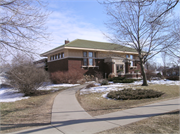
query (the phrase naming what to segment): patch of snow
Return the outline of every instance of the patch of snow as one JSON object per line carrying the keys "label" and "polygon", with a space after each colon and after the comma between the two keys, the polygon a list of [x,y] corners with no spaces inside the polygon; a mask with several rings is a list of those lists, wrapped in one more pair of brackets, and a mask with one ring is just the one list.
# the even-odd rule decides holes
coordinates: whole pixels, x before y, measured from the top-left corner
{"label": "patch of snow", "polygon": [[87,81],[89,82],[84,82],[87,83],[95,83],[95,81]]}
{"label": "patch of snow", "polygon": [[[152,81],[147,81],[149,85],[150,84],[154,84],[167,85],[180,85],[180,81],[164,80],[150,80]],[[142,85],[142,81],[143,83],[142,79],[141,81],[136,81],[133,83],[131,84],[136,85]]]}
{"label": "patch of snow", "polygon": [[86,88],[80,90],[80,95],[84,94],[95,93],[99,93],[111,91],[115,91],[119,90],[120,87],[124,87],[123,86],[122,84],[113,84],[111,85],[105,85],[96,87],[92,87],[88,89],[84,89]]}
{"label": "patch of snow", "polygon": [[14,102],[18,100],[27,99],[30,97],[22,97],[25,95],[22,93],[17,93],[17,90],[15,90],[11,88],[1,88],[0,91],[0,102]]}
{"label": "patch of snow", "polygon": [[[17,93],[17,90],[16,90],[12,88],[1,88],[0,91],[0,102],[14,102],[18,100],[27,99],[30,97],[22,97],[25,95],[22,93]],[[52,85],[43,86],[37,89],[40,90],[50,90],[52,89],[54,91],[58,90],[58,87],[70,87],[80,85],[78,84],[50,84]]]}
{"label": "patch of snow", "polygon": [[53,89],[54,90],[59,90],[55,88],[62,87],[71,87],[81,85],[79,84],[50,84],[52,85],[43,86],[38,88],[38,90],[49,90]]}
{"label": "patch of snow", "polygon": [[[136,85],[142,85],[142,81],[136,81],[132,83],[119,83],[107,85],[100,86],[94,87],[92,87],[88,89],[81,89],[80,91],[80,95],[92,93],[99,93],[106,92],[115,91],[122,90],[124,88],[130,88],[130,87],[134,89],[133,86]],[[180,85],[180,81],[163,80],[151,80],[153,81],[148,81],[149,84],[160,84],[165,85],[163,84],[170,85]]]}

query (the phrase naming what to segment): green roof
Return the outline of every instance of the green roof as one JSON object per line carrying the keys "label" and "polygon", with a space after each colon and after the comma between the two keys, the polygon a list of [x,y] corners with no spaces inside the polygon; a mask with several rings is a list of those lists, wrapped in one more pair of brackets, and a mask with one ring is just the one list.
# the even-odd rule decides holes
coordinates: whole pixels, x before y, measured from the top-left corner
{"label": "green roof", "polygon": [[44,53],[44,54],[53,51],[62,47],[71,47],[82,48],[97,49],[108,50],[119,51],[134,52],[138,52],[135,49],[131,48],[116,44],[112,43],[102,42],[94,41],[79,39],[77,39],[73,41],[58,47]]}

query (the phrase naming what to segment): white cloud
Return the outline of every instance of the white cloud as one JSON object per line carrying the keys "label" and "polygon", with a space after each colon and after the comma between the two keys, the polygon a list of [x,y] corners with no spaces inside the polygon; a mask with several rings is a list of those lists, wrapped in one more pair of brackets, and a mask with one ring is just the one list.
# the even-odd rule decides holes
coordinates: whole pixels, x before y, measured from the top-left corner
{"label": "white cloud", "polygon": [[40,47],[39,53],[42,53],[49,50],[64,44],[64,40],[68,39],[71,41],[77,39],[84,39],[97,41],[101,41],[105,42],[109,40],[103,35],[101,31],[102,29],[95,27],[94,25],[87,22],[84,22],[79,16],[75,15],[71,12],[70,11],[62,13],[60,12],[54,11],[50,16],[47,24],[48,28],[48,30],[51,34],[50,43],[44,47]]}

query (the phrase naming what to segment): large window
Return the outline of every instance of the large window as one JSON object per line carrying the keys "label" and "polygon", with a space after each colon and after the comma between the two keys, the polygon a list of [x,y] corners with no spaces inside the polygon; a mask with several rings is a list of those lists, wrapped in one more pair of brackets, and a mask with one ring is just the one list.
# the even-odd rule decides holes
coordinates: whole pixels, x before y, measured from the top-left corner
{"label": "large window", "polygon": [[83,61],[83,65],[86,66],[87,66],[87,58],[84,58]]}
{"label": "large window", "polygon": [[89,66],[87,65],[91,66],[94,66],[94,60],[96,56],[96,52],[89,51],[88,53],[88,51],[84,51],[83,54],[83,58],[84,56],[83,61],[83,66]]}

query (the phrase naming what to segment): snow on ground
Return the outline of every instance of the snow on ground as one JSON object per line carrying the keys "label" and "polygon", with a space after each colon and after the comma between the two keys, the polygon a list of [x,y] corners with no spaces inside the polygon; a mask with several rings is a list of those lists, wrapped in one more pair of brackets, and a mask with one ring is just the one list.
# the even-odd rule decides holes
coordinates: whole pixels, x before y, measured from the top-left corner
{"label": "snow on ground", "polygon": [[49,85],[40,87],[40,88],[37,89],[40,90],[52,90],[50,89],[54,90],[57,90],[58,87],[71,87],[81,85],[79,84],[51,84]]}
{"label": "snow on ground", "polygon": [[[154,80],[150,81],[146,81],[150,84],[159,84],[162,85],[160,84],[164,85],[166,84],[167,85],[180,85],[180,81],[164,80]],[[141,85],[142,83],[142,81],[136,81],[133,83],[131,84],[137,85]]]}
{"label": "snow on ground", "polygon": [[17,93],[17,90],[15,90],[11,88],[1,88],[0,91],[0,102],[14,102],[18,100],[27,99],[30,97],[22,97],[25,95],[22,93]]}
{"label": "snow on ground", "polygon": [[[0,102],[13,102],[24,99],[28,99],[30,97],[22,97],[25,95],[22,93],[17,93],[17,90],[15,90],[12,88],[1,88],[0,91]],[[52,85],[44,86],[37,89],[40,90],[50,90],[52,89],[53,91],[58,90],[58,87],[70,87],[80,85],[78,84],[50,84]]]}
{"label": "snow on ground", "polygon": [[[81,90],[80,91],[81,96],[83,94],[95,93],[99,93],[113,91],[121,90],[125,87],[127,88],[131,87],[131,89],[133,85],[142,85],[142,81],[136,81],[132,83],[119,83],[113,84],[112,81],[110,85],[106,85],[94,87],[88,88],[90,89],[85,89],[85,88]],[[162,80],[151,80],[153,81],[148,81],[149,84],[160,84],[165,85],[163,84],[170,85],[180,85],[180,81],[163,80]]]}

